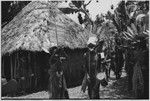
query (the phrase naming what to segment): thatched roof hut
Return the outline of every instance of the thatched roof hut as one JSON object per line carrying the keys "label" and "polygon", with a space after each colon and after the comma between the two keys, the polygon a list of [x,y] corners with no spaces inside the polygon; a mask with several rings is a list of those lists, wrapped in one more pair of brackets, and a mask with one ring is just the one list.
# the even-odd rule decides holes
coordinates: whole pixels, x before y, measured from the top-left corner
{"label": "thatched roof hut", "polygon": [[[84,29],[79,25],[72,20],[61,12],[52,2],[40,1],[33,1],[23,8],[21,12],[10,22],[2,28],[1,37],[1,42],[2,64],[2,72],[3,76],[10,79],[14,78],[18,80],[22,88],[20,89],[25,90],[29,89],[30,90],[34,88],[36,89],[42,87],[46,87],[47,81],[47,73],[48,75],[47,69],[50,69],[49,63],[49,59],[51,54],[47,54],[50,48],[54,46],[61,48],[65,47],[64,51],[65,50],[68,56],[68,60],[64,62],[64,73],[67,78],[66,79],[68,86],[81,83],[84,75],[84,71],[82,67],[84,65],[83,56],[86,46],[88,40],[90,36],[93,36],[93,34]],[[30,79],[33,79],[32,84]],[[10,52],[11,54],[6,55]]]}
{"label": "thatched roof hut", "polygon": [[86,30],[85,30],[79,25],[72,20],[61,12],[53,3],[44,1],[34,1],[30,3],[25,7],[22,10],[17,16],[2,29],[1,36],[1,53],[3,54],[12,52],[18,49],[34,51],[45,51],[54,46],[61,47],[68,47],[72,49],[77,48],[84,48],[86,47],[86,43],[89,37],[89,35],[93,35],[91,33]]}

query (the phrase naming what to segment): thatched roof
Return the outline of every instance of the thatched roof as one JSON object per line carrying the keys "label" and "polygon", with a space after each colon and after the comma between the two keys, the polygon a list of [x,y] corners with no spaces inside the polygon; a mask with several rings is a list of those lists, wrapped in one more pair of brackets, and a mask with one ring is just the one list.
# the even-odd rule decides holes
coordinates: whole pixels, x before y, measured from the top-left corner
{"label": "thatched roof", "polygon": [[17,16],[2,29],[1,36],[1,50],[2,54],[9,52],[9,53],[14,51],[18,49],[34,51],[50,50],[49,49],[54,46],[61,47],[68,47],[72,49],[77,48],[84,48],[86,47],[86,43],[88,39],[92,34],[86,30],[85,30],[79,25],[72,20],[61,12],[57,7],[50,2],[42,1],[34,1],[30,3],[25,7],[22,10]]}

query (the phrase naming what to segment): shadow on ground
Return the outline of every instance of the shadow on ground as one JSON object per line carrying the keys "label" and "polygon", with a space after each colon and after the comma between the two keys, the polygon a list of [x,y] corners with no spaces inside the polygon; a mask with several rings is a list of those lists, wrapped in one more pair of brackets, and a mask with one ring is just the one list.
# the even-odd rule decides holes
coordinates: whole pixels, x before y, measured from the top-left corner
{"label": "shadow on ground", "polygon": [[134,99],[134,98],[131,91],[129,92],[127,88],[128,88],[127,85],[128,87],[127,82],[128,84],[127,79],[127,77],[122,77],[122,78],[118,80],[112,79],[110,79],[109,85],[106,87],[105,88],[101,87],[100,92],[100,98],[103,99]]}
{"label": "shadow on ground", "polygon": [[[128,84],[127,86],[128,81],[127,83],[127,78],[125,73],[123,73],[121,79],[117,80],[115,78],[112,72],[111,75],[111,79],[109,81],[107,86],[105,87],[100,86],[100,99],[134,99],[133,94],[132,96],[132,92],[129,92],[127,88]],[[44,100],[48,99],[48,92],[46,91],[42,91],[40,92],[34,93],[27,95],[25,95],[17,97],[4,97],[1,99],[44,99],[42,100],[46,99]],[[88,94],[86,89],[85,93],[81,93],[81,86],[77,86],[79,87],[76,87],[68,89],[70,99],[89,99]]]}

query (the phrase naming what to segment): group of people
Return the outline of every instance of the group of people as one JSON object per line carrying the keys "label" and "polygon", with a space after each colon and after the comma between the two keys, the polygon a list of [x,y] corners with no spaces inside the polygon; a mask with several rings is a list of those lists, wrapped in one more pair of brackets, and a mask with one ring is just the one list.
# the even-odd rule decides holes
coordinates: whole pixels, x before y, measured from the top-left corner
{"label": "group of people", "polygon": [[[85,63],[84,67],[85,75],[83,79],[81,90],[82,92],[86,92],[85,91],[88,86],[88,94],[90,99],[99,99],[99,89],[100,83],[102,86],[106,86],[108,83],[108,79],[110,72],[110,68],[111,66],[115,68],[115,70],[114,70],[117,76],[115,77],[119,78],[120,76],[120,71],[122,70],[118,69],[116,70],[114,63],[115,62],[113,56],[113,54],[111,58],[106,59],[106,55],[104,55],[108,53],[105,52],[104,46],[103,48],[104,41],[98,41],[96,37],[90,37],[87,43],[88,45],[88,49],[84,55],[84,63]],[[62,50],[58,49],[55,47],[50,58],[50,69],[48,70],[49,76],[49,83],[48,87],[49,97],[50,99],[65,98],[65,99],[69,98],[66,82],[63,71],[62,65],[63,59],[67,56],[62,55]],[[108,64],[112,64],[110,65],[108,67]],[[117,63],[119,61],[118,59]],[[118,66],[120,66],[119,64]]]}
{"label": "group of people", "polygon": [[[81,89],[84,93],[88,85],[88,90],[89,98],[94,98],[98,99],[99,97],[99,90],[100,82],[103,82],[104,85],[107,85],[107,83],[105,79],[105,75],[100,75],[103,74],[104,74],[104,67],[103,69],[99,68],[101,67],[101,61],[105,62],[104,61],[105,55],[104,57],[104,52],[98,52],[98,48],[102,47],[102,46],[104,42],[102,40],[98,45],[96,37],[91,37],[88,42],[88,50],[84,55],[84,61],[85,65],[84,66],[85,76],[82,83],[82,87]],[[65,98],[65,99],[69,98],[68,92],[67,89],[66,81],[64,76],[63,69],[62,65],[61,65],[63,61],[67,56],[61,55],[65,53],[60,49],[56,49],[58,48],[56,47],[54,48],[53,49],[52,54],[49,61],[51,67],[50,68],[48,71],[49,75],[49,82],[48,87],[49,97],[50,99]],[[101,48],[100,50],[102,50]]]}
{"label": "group of people", "polygon": [[90,41],[88,45],[89,50],[85,53],[85,69],[86,73],[82,84],[82,90],[84,93],[87,85],[88,87],[88,94],[90,99],[99,99],[100,97],[99,92],[99,88],[100,84],[105,87],[106,85],[107,87],[110,76],[110,72],[112,69],[116,77],[116,79],[120,79],[121,77],[122,72],[122,68],[124,64],[124,60],[123,51],[120,47],[120,46],[121,45],[116,42],[115,50],[111,51],[104,47],[104,41]]}
{"label": "group of people", "polygon": [[[111,69],[113,70],[115,75],[116,75],[116,79],[118,79],[121,77],[122,69],[122,68],[124,65],[125,64],[126,71],[128,75],[129,81],[128,79],[129,84],[129,88],[131,84],[132,85],[133,80],[132,78],[134,73],[132,68],[129,68],[132,59],[129,59],[133,57],[127,54],[125,54],[123,54],[127,52],[123,51],[128,49],[123,49],[123,48],[118,40],[116,40],[116,43],[115,50],[111,52],[104,51],[107,50],[103,47],[104,45],[104,41],[98,41],[96,37],[90,37],[88,43],[88,49],[84,55],[84,63],[85,63],[84,67],[85,75],[83,79],[81,90],[83,92],[85,92],[87,87],[88,87],[88,94],[90,99],[100,99],[99,90],[100,83],[102,86],[106,86],[108,83],[110,75],[110,71]],[[56,48],[53,50],[53,54],[51,55],[50,62],[50,66],[51,66],[48,72],[50,76],[49,77],[49,83],[48,87],[49,97],[51,99],[58,99],[62,98],[67,99],[69,98],[69,95],[67,90],[67,86],[63,71],[62,65],[61,65],[66,56],[63,56],[62,50]],[[133,55],[132,53],[128,51],[129,54]],[[126,57],[126,56],[130,56],[131,57]]]}

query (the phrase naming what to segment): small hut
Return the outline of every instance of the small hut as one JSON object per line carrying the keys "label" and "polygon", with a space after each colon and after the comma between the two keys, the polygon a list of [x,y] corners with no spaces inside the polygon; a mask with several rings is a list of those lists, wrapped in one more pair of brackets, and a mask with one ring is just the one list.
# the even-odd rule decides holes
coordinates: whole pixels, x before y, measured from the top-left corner
{"label": "small hut", "polygon": [[85,30],[79,25],[62,13],[52,2],[40,1],[32,1],[27,6],[23,8],[21,12],[17,14],[12,21],[10,21],[7,25],[2,28],[1,37],[1,43],[2,65],[2,77],[8,80],[12,79],[16,79],[19,84],[20,90],[25,91],[31,91],[41,89],[47,89],[48,75],[47,70],[49,66],[48,60],[51,54],[47,53],[49,49],[55,46],[59,48],[63,48],[68,56],[67,60],[64,64],[65,75],[68,87],[75,86],[81,83],[82,81],[84,71],[82,67],[84,62],[82,61],[84,52],[86,49],[86,43],[89,37],[93,35],[89,31]]}

